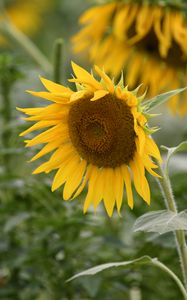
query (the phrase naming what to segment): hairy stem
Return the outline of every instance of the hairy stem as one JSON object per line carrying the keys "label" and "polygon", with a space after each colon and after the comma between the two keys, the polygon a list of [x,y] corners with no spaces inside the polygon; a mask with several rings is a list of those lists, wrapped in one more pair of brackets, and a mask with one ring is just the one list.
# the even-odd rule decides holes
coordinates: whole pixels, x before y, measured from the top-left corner
{"label": "hairy stem", "polygon": [[185,300],[187,300],[187,293],[182,283],[178,277],[167,267],[162,263],[156,259],[152,259],[152,264],[157,267],[159,268],[170,275],[176,283],[180,290]]}
{"label": "hairy stem", "polygon": [[[162,177],[163,178],[158,178],[160,188],[165,200],[166,206],[169,210],[175,212],[173,213],[178,213],[177,208],[170,181],[169,177],[160,164],[159,165],[159,170]],[[183,230],[177,230],[174,232],[177,246],[177,248],[180,260],[183,277],[184,284],[187,291],[187,247],[185,239],[185,235]]]}

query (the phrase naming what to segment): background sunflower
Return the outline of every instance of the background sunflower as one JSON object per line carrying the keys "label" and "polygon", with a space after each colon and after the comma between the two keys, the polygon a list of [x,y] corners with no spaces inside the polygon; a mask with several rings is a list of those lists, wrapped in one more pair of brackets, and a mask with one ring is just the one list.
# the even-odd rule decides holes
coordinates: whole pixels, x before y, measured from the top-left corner
{"label": "background sunflower", "polygon": [[[100,66],[104,66],[106,71],[113,76],[120,76],[121,69],[125,69],[126,81],[131,89],[143,82],[148,88],[149,96],[153,96],[164,90],[176,89],[182,85],[187,85],[187,75],[186,70],[187,54],[186,47],[187,43],[186,14],[182,8],[182,3],[176,7],[175,5],[166,5],[168,3],[136,1],[109,1],[111,2],[95,6],[84,12],[80,19],[80,24],[84,27],[73,38],[74,51],[79,53],[83,51],[89,54],[89,59]],[[177,112],[183,115],[187,113],[187,108],[186,93],[183,97],[179,96],[175,97],[169,102],[169,106],[173,112]]]}

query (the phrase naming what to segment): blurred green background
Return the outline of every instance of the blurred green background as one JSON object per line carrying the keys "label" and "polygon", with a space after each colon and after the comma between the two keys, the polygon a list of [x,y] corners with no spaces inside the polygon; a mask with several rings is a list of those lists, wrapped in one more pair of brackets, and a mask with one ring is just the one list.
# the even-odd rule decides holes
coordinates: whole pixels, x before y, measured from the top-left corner
{"label": "blurred green background", "polygon": [[[146,254],[152,257],[157,257],[180,276],[180,273],[173,235],[168,233],[162,236],[154,234],[133,233],[132,227],[136,218],[144,213],[158,209],[164,209],[163,201],[154,179],[149,178],[152,189],[152,199],[150,207],[146,206],[135,193],[135,209],[131,212],[124,201],[121,218],[115,213],[113,217],[109,219],[101,206],[96,215],[92,212],[83,215],[82,209],[85,193],[71,202],[66,203],[62,198],[61,191],[52,193],[50,187],[53,174],[45,175],[30,175],[38,163],[27,164],[37,149],[24,148],[24,140],[17,136],[27,127],[16,107],[32,107],[40,105],[40,100],[36,99],[25,93],[25,89],[37,90],[41,88],[38,76],[42,75],[52,80],[54,75],[45,73],[32,59],[18,43],[6,37],[6,42],[0,45],[0,194],[0,300],[86,300],[90,299],[107,300],[156,300],[160,299],[167,300],[182,299],[174,282],[159,270],[148,267],[125,270],[121,269],[110,270],[91,277],[83,277],[69,283],[64,282],[74,274],[85,269],[101,263],[133,259]],[[52,63],[55,39],[62,37],[64,41],[63,66],[62,72],[63,82],[66,86],[66,80],[72,76],[70,61],[73,60],[89,69],[91,67],[83,57],[75,57],[71,51],[70,38],[78,29],[78,17],[92,2],[81,0],[53,0],[50,8],[41,14],[41,24],[37,31],[30,38]],[[159,145],[173,146],[187,138],[186,117],[182,118],[170,114],[167,109],[162,107],[156,112],[162,112],[162,116],[155,118],[154,124],[159,125],[162,129],[154,135]],[[173,186],[180,210],[185,209],[185,204],[187,200],[187,167],[182,156],[178,156],[172,159],[171,169]],[[11,5],[17,5],[17,1],[5,1],[7,10]],[[136,288],[138,296],[133,292]]]}

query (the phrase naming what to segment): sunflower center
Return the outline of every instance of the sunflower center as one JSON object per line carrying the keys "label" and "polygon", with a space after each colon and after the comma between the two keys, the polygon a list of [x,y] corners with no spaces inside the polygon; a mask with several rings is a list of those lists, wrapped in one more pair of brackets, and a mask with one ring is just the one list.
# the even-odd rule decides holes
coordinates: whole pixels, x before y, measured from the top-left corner
{"label": "sunflower center", "polygon": [[111,95],[107,95],[96,101],[90,101],[90,98],[84,98],[73,103],[70,109],[68,120],[68,124],[70,137],[72,143],[82,158],[99,167],[116,167],[124,164],[128,164],[131,159],[132,161],[136,148],[135,143],[134,120],[130,109],[125,102]]}

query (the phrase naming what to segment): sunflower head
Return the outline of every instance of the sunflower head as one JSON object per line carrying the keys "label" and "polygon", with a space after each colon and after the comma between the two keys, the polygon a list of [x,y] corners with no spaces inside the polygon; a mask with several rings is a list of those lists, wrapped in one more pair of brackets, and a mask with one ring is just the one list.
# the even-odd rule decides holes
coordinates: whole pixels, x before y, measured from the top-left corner
{"label": "sunflower head", "polygon": [[[159,1],[116,1],[114,0],[100,5],[96,5],[90,8],[81,15],[80,22],[82,29],[72,38],[73,48],[75,52],[85,52],[89,54],[90,61],[102,67],[104,66],[106,71],[113,76],[118,77],[122,69],[125,69],[127,82],[131,89],[143,82],[148,88],[148,93],[151,97],[165,90],[178,89],[181,85],[187,85],[187,74],[186,70],[187,56],[187,26],[187,21],[186,14],[181,10],[175,6],[165,5]],[[187,98],[185,94],[182,100],[180,96],[175,97],[168,103],[173,112],[178,112],[182,114],[187,113]]]}
{"label": "sunflower head", "polygon": [[39,144],[45,144],[43,148],[33,157],[32,161],[53,151],[51,158],[37,168],[33,173],[56,171],[52,186],[52,192],[64,184],[63,195],[64,200],[76,198],[87,186],[88,190],[84,205],[84,213],[92,203],[96,210],[99,203],[103,200],[107,212],[110,217],[116,204],[119,213],[122,203],[124,187],[125,184],[128,205],[133,209],[133,196],[131,184],[132,179],[137,192],[149,205],[150,201],[150,189],[145,174],[145,169],[154,176],[159,176],[153,171],[157,166],[151,161],[151,155],[160,161],[159,150],[149,134],[150,130],[141,103],[145,96],[137,97],[138,88],[131,92],[123,84],[123,77],[116,85],[99,67],[95,66],[95,71],[102,80],[99,81],[91,74],[72,62],[75,78],[69,80],[76,84],[76,91],[42,78],[42,82],[48,91],[44,92],[29,92],[33,95],[43,98],[52,102],[48,107],[18,109],[30,116],[25,120],[37,122],[20,135],[25,135],[36,130],[45,129],[42,133],[30,140],[26,140],[26,146],[30,147]]}

